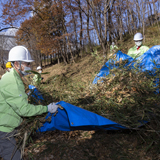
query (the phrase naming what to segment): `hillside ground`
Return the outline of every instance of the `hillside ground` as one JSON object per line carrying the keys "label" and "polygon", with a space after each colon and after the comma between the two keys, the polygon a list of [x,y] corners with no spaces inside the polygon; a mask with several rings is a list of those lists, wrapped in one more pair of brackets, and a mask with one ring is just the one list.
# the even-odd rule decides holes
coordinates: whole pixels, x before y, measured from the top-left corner
{"label": "hillside ground", "polygon": [[[38,133],[31,138],[33,138],[33,142],[26,146],[25,153],[27,159],[33,158],[39,160],[49,160],[53,159],[58,160],[91,160],[89,159],[96,160],[118,160],[131,160],[129,159],[138,160],[144,160],[159,159],[160,155],[156,147],[156,150],[153,149],[154,143],[152,139],[148,139],[148,133],[139,132],[131,130],[125,131],[73,131],[69,132],[55,131],[51,131],[42,133]],[[77,93],[82,91],[89,86],[90,86],[98,70],[101,68],[102,64],[101,62],[97,62],[94,57],[86,55],[80,60],[74,64],[65,66],[62,64],[57,64],[51,67],[45,68],[43,72],[50,72],[50,75],[44,75],[45,82],[41,87],[52,96],[55,101],[63,100],[69,103],[76,103],[75,97],[79,95]],[[88,105],[87,102],[83,102],[82,105]],[[156,134],[153,135],[156,136]]]}
{"label": "hillside ground", "polygon": [[[73,131],[69,132],[57,131],[50,131],[42,133],[37,133],[32,136],[32,141],[26,145],[25,149],[24,158],[26,160],[32,159],[39,160],[107,160],[156,160],[160,159],[159,138],[159,132],[143,130],[143,126],[140,130],[112,131]],[[100,50],[96,56],[89,53],[85,53],[81,59],[77,59],[76,63],[65,65],[63,63],[43,68],[43,72],[49,72],[49,74],[43,75],[44,79],[39,89],[50,97],[46,103],[46,104],[52,102],[52,101],[57,102],[62,100],[80,107],[84,107],[92,103],[89,99],[85,98],[82,99],[82,95],[87,95],[92,84],[94,78],[104,63],[104,59]],[[145,45],[151,47],[155,45],[160,45],[160,40],[159,31],[155,25],[146,29]],[[134,45],[133,37],[126,37],[121,43],[119,40],[117,44],[122,52],[127,53],[128,49]]]}

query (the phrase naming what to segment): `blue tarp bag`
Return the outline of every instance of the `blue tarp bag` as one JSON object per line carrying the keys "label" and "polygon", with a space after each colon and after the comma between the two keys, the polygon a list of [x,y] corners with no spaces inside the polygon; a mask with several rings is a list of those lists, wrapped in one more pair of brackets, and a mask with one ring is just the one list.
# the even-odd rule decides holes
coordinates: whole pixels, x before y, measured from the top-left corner
{"label": "blue tarp bag", "polygon": [[[81,108],[65,102],[63,101],[56,103],[60,105],[64,108],[63,110],[59,108],[58,107],[58,112],[55,117],[54,114],[48,113],[47,117],[46,115],[46,120],[50,115],[51,117],[51,122],[45,122],[42,127],[37,130],[41,132],[57,130],[65,131],[84,130],[97,130],[101,129],[108,130],[116,130],[127,129],[127,128],[117,123],[110,120],[99,115]],[[42,95],[35,86],[31,85],[29,85],[29,89],[31,89],[32,90],[31,95],[32,96],[38,101],[43,101],[44,99]]]}
{"label": "blue tarp bag", "polygon": [[[43,125],[38,131],[42,132],[47,131],[59,130],[64,131],[84,130],[97,130],[101,129],[108,130],[114,130],[127,129],[127,128],[117,123],[110,120],[99,115],[81,108],[65,102],[63,101],[56,103],[60,105],[63,107],[63,110],[59,108],[58,107],[58,112],[55,117],[54,114],[48,113],[47,117],[46,115],[46,120],[50,115],[51,117],[51,122],[45,122]],[[30,89],[32,90],[31,95],[33,97],[38,101],[42,101],[44,100],[42,95],[35,86],[30,85],[29,88]]]}
{"label": "blue tarp bag", "polygon": [[65,109],[60,110],[62,109],[58,108],[58,112],[56,115],[48,113],[46,120],[50,115],[51,117],[51,122],[45,122],[41,128],[39,128],[39,130],[40,132],[58,130],[65,131],[84,130],[97,130],[101,129],[108,130],[116,130],[127,129],[126,127],[119,124],[110,120],[99,115],[81,108],[65,102],[63,101],[56,103],[60,105]]}
{"label": "blue tarp bag", "polygon": [[[159,84],[159,72],[158,74],[160,67],[160,45],[157,45],[150,48],[150,49],[141,56],[136,59],[138,63],[139,61],[139,67],[140,71],[145,72],[150,76],[154,76],[155,78],[155,80],[153,81],[155,85],[153,86],[157,87]],[[155,94],[159,93],[159,89],[157,88],[155,92]]]}
{"label": "blue tarp bag", "polygon": [[121,61],[119,60],[125,61],[123,60],[127,60],[127,61],[124,66],[125,67],[126,67],[130,64],[129,68],[131,68],[129,69],[133,68],[134,62],[132,65],[131,63],[133,60],[133,58],[123,53],[119,50],[116,54],[113,55],[114,58],[114,56],[116,57],[115,60],[111,59],[107,61],[103,67],[101,69],[99,73],[98,73],[93,81],[93,84],[97,84],[98,80],[100,80],[108,75],[109,75],[110,72],[108,71],[111,69],[120,67],[119,66],[119,64],[117,62]]}
{"label": "blue tarp bag", "polygon": [[[133,69],[135,66],[140,69],[138,70],[141,72],[147,72],[149,75],[154,76],[155,76],[155,74],[156,70],[160,68],[160,45],[156,45],[149,49],[149,50],[139,57],[135,59],[125,54],[120,51],[119,50],[116,54],[115,52],[116,58],[116,60],[111,60],[107,61],[105,65],[102,67],[100,71],[97,75],[93,81],[93,84],[96,84],[99,79],[100,81],[101,77],[103,77],[107,76],[109,73],[109,69],[113,69],[115,66],[116,68],[120,65],[115,65],[116,62],[120,61],[120,57],[123,60],[128,60],[128,63],[125,64],[124,67],[128,67],[129,65],[129,69]],[[159,82],[158,78],[157,80],[156,78],[155,82]],[[112,62],[114,63],[109,63]],[[109,64],[111,65],[108,65]]]}

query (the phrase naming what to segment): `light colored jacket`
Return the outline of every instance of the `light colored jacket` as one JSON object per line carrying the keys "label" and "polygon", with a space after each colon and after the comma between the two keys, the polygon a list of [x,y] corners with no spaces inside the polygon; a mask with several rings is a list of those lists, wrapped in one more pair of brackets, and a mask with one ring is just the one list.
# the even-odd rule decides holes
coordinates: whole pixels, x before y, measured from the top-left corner
{"label": "light colored jacket", "polygon": [[41,83],[42,77],[41,79],[41,74],[35,74],[32,80],[32,83],[31,84],[35,86],[37,86]]}
{"label": "light colored jacket", "polygon": [[11,71],[5,74],[4,75],[0,81],[0,131],[5,132],[10,132],[20,125],[23,119],[20,117],[27,117],[39,115],[48,111],[48,107],[47,106],[37,105],[33,105],[28,103],[27,99],[28,97],[25,91],[24,85],[21,79],[21,78],[15,69],[11,69]]}
{"label": "light colored jacket", "polygon": [[130,56],[133,58],[136,58],[142,55],[147,51],[149,50],[149,47],[145,46],[142,45],[137,51],[136,44],[135,46],[129,49],[128,54]]}

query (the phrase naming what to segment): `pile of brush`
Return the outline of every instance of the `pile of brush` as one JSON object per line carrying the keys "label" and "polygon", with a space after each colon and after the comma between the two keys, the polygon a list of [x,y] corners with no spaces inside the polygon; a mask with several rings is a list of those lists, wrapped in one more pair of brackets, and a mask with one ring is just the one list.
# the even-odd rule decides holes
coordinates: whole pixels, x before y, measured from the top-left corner
{"label": "pile of brush", "polygon": [[[143,72],[139,71],[138,67],[133,69],[129,69],[129,67],[124,67],[124,63],[119,62],[119,67],[117,68],[110,69],[110,74],[105,77],[100,79],[96,85],[92,86],[92,90],[86,90],[87,94],[83,98],[89,99],[89,97],[92,97],[92,100],[89,105],[83,107],[106,117],[107,118],[125,126],[131,128],[136,128],[141,125],[146,123],[146,121],[150,121],[154,117],[159,118],[160,114],[159,108],[160,98],[159,94],[156,92],[160,85],[155,86],[154,82],[157,77],[153,76],[147,72]],[[157,69],[157,73],[159,72]]]}

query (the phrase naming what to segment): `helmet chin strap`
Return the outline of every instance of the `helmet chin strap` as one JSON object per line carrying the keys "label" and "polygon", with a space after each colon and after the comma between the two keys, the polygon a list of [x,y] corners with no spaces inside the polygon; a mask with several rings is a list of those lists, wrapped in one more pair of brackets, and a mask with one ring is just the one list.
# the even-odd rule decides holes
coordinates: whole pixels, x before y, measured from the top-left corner
{"label": "helmet chin strap", "polygon": [[20,69],[21,67],[21,63],[23,62],[19,61],[20,68],[18,68],[18,70],[21,74],[24,80],[23,82],[25,83],[26,82],[27,83],[28,82],[25,77],[25,73],[24,75],[23,73]]}
{"label": "helmet chin strap", "polygon": [[20,67],[19,69],[18,67],[18,70],[22,75],[24,78],[24,75],[22,71],[20,70],[21,66],[21,61],[19,61]]}
{"label": "helmet chin strap", "polygon": [[21,67],[21,61],[19,61],[20,68],[18,68],[13,64],[15,63],[11,62],[12,66],[16,68],[24,78],[24,75],[20,69]]}

